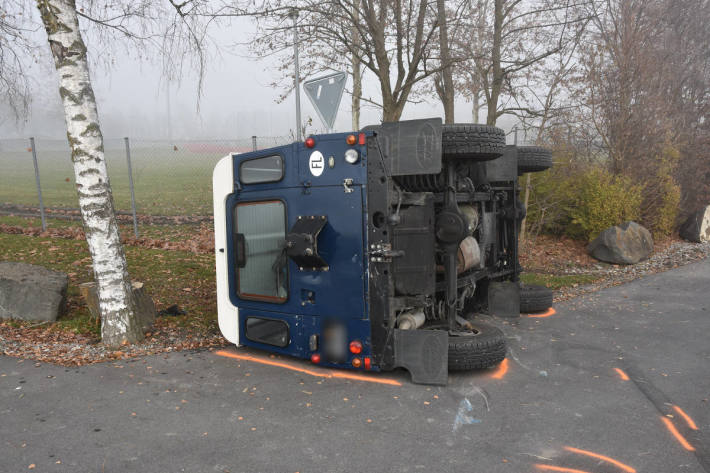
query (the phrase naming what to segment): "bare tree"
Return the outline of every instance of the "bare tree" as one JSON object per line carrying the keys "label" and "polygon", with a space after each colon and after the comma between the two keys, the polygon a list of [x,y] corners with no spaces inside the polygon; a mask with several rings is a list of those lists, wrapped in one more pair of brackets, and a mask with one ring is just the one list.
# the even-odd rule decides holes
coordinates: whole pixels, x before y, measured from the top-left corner
{"label": "bare tree", "polygon": [[[609,0],[596,6],[594,21],[594,31],[584,57],[585,76],[579,96],[581,105],[580,111],[594,127],[604,153],[608,156],[609,168],[613,173],[626,175],[643,185],[642,222],[660,233],[669,232],[679,199],[690,205],[700,196],[710,197],[704,176],[710,174],[705,147],[708,141],[706,120],[709,109],[710,63],[707,40],[710,29],[706,20],[710,12],[710,5],[704,0],[685,0],[681,2],[666,0]],[[678,197],[678,182],[682,183],[682,197]]]}
{"label": "bare tree", "polygon": [[[362,97],[363,101],[382,107],[384,121],[395,121],[399,119],[415,85],[437,71],[425,69],[424,65],[437,32],[437,22],[431,17],[435,5],[432,0],[419,0],[412,2],[397,0],[303,0],[291,5],[299,11],[298,27],[305,51],[302,66],[302,74],[308,76],[324,70],[347,68],[352,73],[349,62],[353,58],[377,78],[380,88],[381,102]],[[258,32],[251,44],[253,50],[258,56],[277,55],[283,59],[282,74],[286,78],[292,70],[288,30],[292,27],[286,20],[286,5],[279,0],[257,5],[259,13],[255,14]]]}
{"label": "bare tree", "polygon": [[[351,104],[352,130],[359,130],[360,126],[360,113],[362,93],[362,64],[359,55],[350,53],[351,63],[351,69],[350,73],[352,78],[353,86],[351,94],[352,99]],[[351,39],[354,51],[361,49],[361,40],[359,32],[356,26],[360,21],[359,14],[359,0],[353,0],[353,21]]]}
{"label": "bare tree", "polygon": [[471,0],[468,6],[469,21],[465,26],[468,32],[456,45],[458,55],[469,59],[468,65],[473,72],[460,69],[458,73],[464,76],[461,81],[474,100],[475,113],[479,110],[478,94],[483,96],[487,110],[486,123],[493,126],[502,115],[509,114],[521,118],[541,116],[541,106],[535,99],[530,97],[530,92],[549,89],[547,72],[555,55],[564,54],[578,43],[589,20],[589,13],[585,7],[587,0],[558,2],[551,0],[541,0],[530,2],[519,0]]}
{"label": "bare tree", "polygon": [[29,22],[29,13],[27,4],[20,0],[0,0],[0,94],[11,113],[17,120],[27,114],[30,101],[30,85],[26,70],[28,64],[37,54],[37,47],[29,40],[28,35],[37,27]]}
{"label": "bare tree", "polygon": [[451,58],[449,38],[449,15],[447,15],[445,0],[437,0],[437,20],[439,27],[439,52],[441,67],[441,71],[436,75],[434,80],[436,91],[444,107],[444,111],[445,123],[450,124],[454,123],[454,113],[455,93],[453,77],[453,69],[454,65]]}

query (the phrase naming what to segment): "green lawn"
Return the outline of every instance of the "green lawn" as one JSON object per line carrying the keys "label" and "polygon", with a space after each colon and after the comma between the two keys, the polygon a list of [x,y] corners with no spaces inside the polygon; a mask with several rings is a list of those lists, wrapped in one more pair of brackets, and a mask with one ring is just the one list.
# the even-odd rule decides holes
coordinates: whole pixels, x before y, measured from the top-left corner
{"label": "green lawn", "polygon": [[[170,146],[163,143],[146,143],[139,146],[132,146],[131,153],[137,208],[138,213],[160,215],[210,215],[212,210],[211,181],[213,167],[219,159],[229,153],[230,145],[184,144]],[[68,149],[62,149],[59,143],[52,142],[52,149],[40,140],[36,143],[44,205],[50,207],[78,207],[72,163]],[[6,203],[38,206],[38,200],[31,152],[24,150],[0,150],[0,203]],[[117,210],[131,210],[129,185],[125,151],[120,146],[106,149],[106,159]]]}
{"label": "green lawn", "polygon": [[558,275],[538,273],[521,273],[521,281],[525,284],[530,284],[546,286],[551,289],[558,289],[591,283],[600,279],[600,276],[587,274],[567,275]]}

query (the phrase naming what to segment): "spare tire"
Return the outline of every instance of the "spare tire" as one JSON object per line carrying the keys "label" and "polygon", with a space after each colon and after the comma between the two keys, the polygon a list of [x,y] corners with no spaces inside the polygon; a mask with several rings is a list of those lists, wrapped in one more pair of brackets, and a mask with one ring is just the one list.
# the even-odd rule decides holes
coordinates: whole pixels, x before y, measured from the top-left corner
{"label": "spare tire", "polygon": [[471,323],[473,330],[467,331],[449,332],[448,367],[449,371],[458,371],[488,368],[500,362],[505,358],[506,350],[506,342],[502,331],[496,327],[475,321]]}
{"label": "spare tire", "polygon": [[502,129],[492,126],[476,124],[444,124],[442,131],[442,154],[444,159],[459,160],[488,161],[502,156],[505,150],[505,134]]}
{"label": "spare tire", "polygon": [[552,307],[553,301],[553,291],[546,287],[537,285],[521,285],[520,290],[520,309],[521,313],[532,313],[545,311]]}
{"label": "spare tire", "polygon": [[539,172],[544,171],[552,167],[552,155],[551,151],[545,148],[533,146],[522,146],[517,147],[518,167],[518,175],[530,172]]}

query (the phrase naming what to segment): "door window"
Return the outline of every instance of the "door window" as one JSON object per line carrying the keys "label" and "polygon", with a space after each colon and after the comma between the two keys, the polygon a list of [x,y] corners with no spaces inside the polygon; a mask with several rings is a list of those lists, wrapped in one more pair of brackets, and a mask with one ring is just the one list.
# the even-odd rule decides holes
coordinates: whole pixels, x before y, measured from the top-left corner
{"label": "door window", "polygon": [[244,184],[251,184],[273,182],[280,181],[283,177],[283,158],[279,155],[270,156],[253,159],[242,162],[240,166],[240,181]]}
{"label": "door window", "polygon": [[285,215],[285,204],[281,201],[263,201],[238,203],[235,210],[236,231],[243,239],[244,245],[237,245],[236,252],[244,251],[243,255],[237,254],[238,268],[238,294],[240,298],[276,302],[284,302],[287,298],[288,260],[285,250],[286,220]]}

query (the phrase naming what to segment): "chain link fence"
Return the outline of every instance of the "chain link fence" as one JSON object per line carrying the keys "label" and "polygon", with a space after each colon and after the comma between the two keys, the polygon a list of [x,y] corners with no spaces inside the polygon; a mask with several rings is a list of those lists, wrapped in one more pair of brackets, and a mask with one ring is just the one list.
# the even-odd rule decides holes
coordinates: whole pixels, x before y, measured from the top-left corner
{"label": "chain link fence", "polygon": [[[123,138],[104,140],[106,160],[116,209],[119,214],[132,214],[132,183],[135,209],[139,221],[149,222],[158,217],[209,217],[212,213],[212,170],[219,159],[231,153],[240,153],[282,145],[293,141],[288,137],[253,137],[229,140],[150,140]],[[31,139],[0,139],[0,213],[29,214],[40,216],[40,196],[49,216],[79,210],[71,155],[67,140],[35,138]],[[37,174],[32,155],[36,157]]]}

